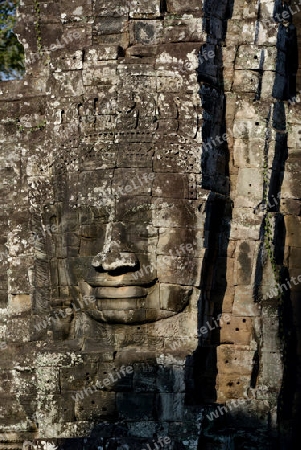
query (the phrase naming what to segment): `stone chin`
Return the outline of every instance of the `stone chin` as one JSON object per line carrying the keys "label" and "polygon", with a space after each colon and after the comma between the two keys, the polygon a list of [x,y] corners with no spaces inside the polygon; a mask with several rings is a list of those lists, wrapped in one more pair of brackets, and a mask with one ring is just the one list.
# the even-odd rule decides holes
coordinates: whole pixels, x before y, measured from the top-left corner
{"label": "stone chin", "polygon": [[87,310],[87,315],[91,318],[99,322],[113,324],[126,324],[131,325],[148,323],[153,322],[171,317],[177,314],[176,312],[168,311],[153,311],[144,309],[128,310],[123,311],[117,310],[96,310]]}
{"label": "stone chin", "polygon": [[[92,287],[87,283],[82,280],[79,284],[80,291],[82,296],[81,303],[86,314],[91,318],[101,323],[122,324],[140,324],[153,322],[172,317],[182,312],[189,303],[189,300],[193,291],[192,287],[188,287],[175,285],[162,284],[158,282],[146,287],[140,286],[96,287]],[[84,297],[94,299],[93,302],[84,301]]]}

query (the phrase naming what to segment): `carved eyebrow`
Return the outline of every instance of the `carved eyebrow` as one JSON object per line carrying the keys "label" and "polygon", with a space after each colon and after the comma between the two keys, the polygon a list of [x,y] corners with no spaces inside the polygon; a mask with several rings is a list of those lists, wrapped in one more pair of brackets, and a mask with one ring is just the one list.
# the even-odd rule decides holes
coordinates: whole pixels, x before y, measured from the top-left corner
{"label": "carved eyebrow", "polygon": [[136,206],[133,207],[127,210],[126,211],[123,215],[123,217],[124,217],[131,214],[135,214],[145,210],[149,210],[153,209],[153,205],[150,203],[144,203],[144,204]]}
{"label": "carved eyebrow", "polygon": [[93,204],[88,206],[91,212],[95,215],[95,213],[108,215],[110,214],[110,210],[111,206],[106,205],[102,204]]}

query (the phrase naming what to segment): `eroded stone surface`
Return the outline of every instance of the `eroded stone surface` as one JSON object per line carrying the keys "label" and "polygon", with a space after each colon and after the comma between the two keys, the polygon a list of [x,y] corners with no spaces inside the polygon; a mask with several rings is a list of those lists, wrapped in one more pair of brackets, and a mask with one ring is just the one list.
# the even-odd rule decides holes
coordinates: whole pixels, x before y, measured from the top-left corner
{"label": "eroded stone surface", "polygon": [[[289,90],[286,85],[284,25],[272,20],[282,3],[269,0],[254,4],[239,1],[182,2],[173,0],[94,2],[81,0],[41,3],[37,12],[31,0],[20,4],[17,32],[26,50],[27,72],[23,81],[1,83],[1,229],[0,250],[1,362],[2,396],[0,448],[33,449],[70,448],[145,448],[161,436],[171,437],[171,448],[228,448],[229,438],[235,449],[241,439],[253,448],[266,448],[275,439],[277,419],[283,428],[293,426],[285,413],[293,403],[296,419],[300,408],[294,375],[300,366],[300,323],[300,281],[291,282],[290,293],[279,306],[274,290],[277,285],[275,264],[281,271],[281,284],[300,272],[300,198],[299,191],[300,103],[293,104],[291,74]],[[275,263],[268,256],[264,226],[268,209]],[[219,404],[226,408],[209,427],[205,416]],[[289,25],[290,39],[295,46],[294,25]],[[228,426],[238,430],[230,438]],[[283,440],[289,445],[289,435],[283,432]],[[293,23],[301,23],[296,13]]]}

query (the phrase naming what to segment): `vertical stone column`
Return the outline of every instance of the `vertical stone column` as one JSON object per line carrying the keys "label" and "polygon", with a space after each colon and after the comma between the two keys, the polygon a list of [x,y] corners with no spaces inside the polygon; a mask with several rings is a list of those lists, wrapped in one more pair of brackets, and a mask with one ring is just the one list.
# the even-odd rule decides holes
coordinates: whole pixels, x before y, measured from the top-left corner
{"label": "vertical stone column", "polygon": [[[223,85],[219,92],[219,96],[225,96],[225,136],[217,136],[216,130],[211,130],[209,140],[215,144],[221,140],[227,144],[229,153],[230,195],[233,208],[229,223],[230,233],[226,254],[225,271],[226,288],[222,301],[222,314],[229,314],[229,320],[220,322],[220,337],[212,333],[210,342],[211,350],[217,343],[217,369],[216,386],[217,402],[225,406],[213,410],[217,416],[204,427],[205,442],[220,442],[221,449],[230,435],[229,427],[244,431],[245,439],[258,448],[271,440],[276,443],[281,408],[288,409],[288,400],[283,399],[283,392],[289,393],[288,383],[294,378],[293,353],[287,349],[294,345],[290,299],[282,295],[276,284],[284,282],[289,272],[288,259],[284,259],[284,223],[289,222],[291,227],[300,224],[292,211],[284,213],[280,206],[280,198],[286,196],[290,188],[286,185],[287,173],[288,142],[291,130],[286,121],[294,95],[294,74],[296,67],[294,28],[290,25],[292,40],[288,56],[283,54],[280,26],[275,19],[277,5],[272,1],[258,1],[248,5],[242,1],[234,1],[222,49]],[[216,7],[212,9],[207,20],[211,24],[210,33],[217,32],[219,20]],[[220,281],[217,263],[211,286],[211,299],[214,299],[214,290]],[[207,66],[206,74],[201,81],[208,87],[212,82],[213,66]],[[261,431],[257,436],[247,433],[246,426]],[[219,118],[220,110],[214,110],[214,116]],[[218,432],[223,429],[225,435],[218,438]],[[281,13],[287,10],[280,1]],[[214,155],[213,146],[205,146]],[[237,439],[234,433],[230,440],[235,443]],[[293,205],[299,204],[295,193]],[[218,310],[216,300],[213,309]],[[290,112],[295,125],[294,113]]]}

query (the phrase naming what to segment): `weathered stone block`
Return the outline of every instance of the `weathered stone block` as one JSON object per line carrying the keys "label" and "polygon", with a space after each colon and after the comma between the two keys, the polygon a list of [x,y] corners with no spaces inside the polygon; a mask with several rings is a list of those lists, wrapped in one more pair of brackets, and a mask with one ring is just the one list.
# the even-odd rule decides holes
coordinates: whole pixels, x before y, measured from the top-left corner
{"label": "weathered stone block", "polygon": [[263,346],[263,350],[273,352],[279,352],[280,347],[279,326],[279,318],[274,308],[267,307],[262,310],[262,317],[263,323],[262,328]]}
{"label": "weathered stone block", "polygon": [[119,55],[121,50],[120,46],[116,45],[102,45],[98,46],[97,50],[93,48],[89,50],[86,54],[86,58],[85,61],[87,65],[92,66],[96,66],[102,61],[116,60],[117,59]]}
{"label": "weathered stone block", "polygon": [[161,93],[164,92],[177,93],[182,88],[183,84],[183,79],[179,76],[164,76],[161,74],[162,75],[157,78],[157,91]]}
{"label": "weathered stone block", "polygon": [[238,54],[235,60],[235,69],[244,70],[248,69],[249,70],[274,70],[276,64],[276,60],[277,52],[275,47],[270,47],[264,48],[253,45],[249,46],[245,45],[241,45],[238,50]]}
{"label": "weathered stone block", "polygon": [[125,16],[118,17],[116,16],[111,17],[109,16],[100,16],[95,18],[94,30],[96,31],[98,35],[112,35],[120,33],[126,31],[127,25],[127,17]]}
{"label": "weathered stone block", "polygon": [[168,12],[172,14],[177,14],[192,13],[195,15],[201,15],[202,11],[202,10],[201,6],[197,0],[191,0],[189,4],[190,5],[185,5],[179,0],[166,0],[167,8],[167,12]]}
{"label": "weathered stone block", "polygon": [[116,394],[113,392],[106,392],[96,391],[96,392],[92,389],[86,388],[88,394],[84,394],[85,398],[81,400],[79,398],[75,403],[75,415],[78,420],[86,420],[90,421],[97,418],[101,417],[103,418],[108,417],[112,417],[116,413],[115,396]]}
{"label": "weathered stone block", "polygon": [[237,196],[237,206],[244,207],[253,207],[261,202],[262,198],[262,193],[263,185],[262,174],[255,169],[251,168],[240,168],[238,176],[236,188]]}
{"label": "weathered stone block", "polygon": [[[60,386],[63,391],[69,391],[80,390],[84,387],[90,386],[95,383],[98,368],[96,364],[89,364],[85,365],[81,365],[76,367],[76,372],[71,368],[60,368]],[[103,368],[103,362],[102,365]]]}
{"label": "weathered stone block", "polygon": [[139,44],[146,45],[155,45],[157,42],[157,21],[148,20],[146,21],[141,21],[137,20],[132,23],[130,33],[130,44],[133,45]]}
{"label": "weathered stone block", "polygon": [[288,196],[296,199],[300,198],[301,194],[300,182],[299,184],[298,181],[298,174],[299,172],[298,167],[291,167],[292,170],[288,172],[289,171],[284,172],[283,188],[285,192],[286,192]]}
{"label": "weathered stone block", "polygon": [[72,0],[70,1],[66,0],[62,0],[61,5],[61,14],[62,18],[71,17],[69,16],[77,17],[78,19],[82,17],[83,16],[91,16],[92,14],[92,1],[90,0]]}
{"label": "weathered stone block", "polygon": [[[226,43],[231,45],[235,43],[248,44],[246,43],[253,44],[254,42],[254,36],[256,32],[255,26],[255,22],[244,22],[240,19],[236,20],[237,19],[228,21],[228,30],[227,34]],[[237,41],[237,37],[240,39]]]}
{"label": "weathered stone block", "polygon": [[300,232],[301,218],[290,215],[284,217],[286,232],[286,245],[295,247],[300,248],[301,246],[301,236]]}
{"label": "weathered stone block", "polygon": [[189,302],[190,297],[192,292],[192,289],[181,287],[174,285],[163,284],[160,288],[160,308],[164,310],[169,310],[174,311],[175,309],[179,311],[183,310],[183,309]]}
{"label": "weathered stone block", "polygon": [[255,213],[253,208],[247,208],[243,207],[241,208],[235,207],[232,213],[232,217],[230,235],[231,239],[247,241],[248,240],[255,241],[259,239],[260,229],[262,223],[262,219],[263,213],[259,212]]}
{"label": "weathered stone block", "polygon": [[161,15],[160,0],[155,0],[151,2],[147,0],[129,0],[129,10],[130,8],[129,16],[132,18],[145,18],[160,17]]}
{"label": "weathered stone block", "polygon": [[234,343],[237,345],[250,345],[252,337],[253,331],[253,320],[248,317],[238,317],[231,315],[230,321],[222,324],[220,332],[220,342],[226,344],[230,343]]}
{"label": "weathered stone block", "polygon": [[102,62],[94,69],[84,63],[83,66],[82,80],[84,86],[113,85],[117,84],[118,79],[116,73],[116,68],[111,62],[109,66],[107,62]]}
{"label": "weathered stone block", "polygon": [[74,96],[82,95],[84,91],[82,77],[80,71],[72,71],[68,72],[54,72],[52,76],[48,82],[48,87],[51,92],[55,92],[59,91],[62,96]]}
{"label": "weathered stone block", "polygon": [[301,203],[299,200],[286,198],[281,198],[280,203],[281,210],[280,210],[283,215],[301,216]]}
{"label": "weathered stone block", "polygon": [[[191,18],[193,17],[179,19],[175,19],[172,17],[165,16],[164,25],[162,41],[167,42],[177,42],[182,41],[193,42],[191,41],[205,42],[206,38],[202,28],[201,21],[197,18]],[[190,67],[188,63],[183,69],[187,68],[189,71]]]}
{"label": "weathered stone block", "polygon": [[18,295],[11,295],[9,299],[8,307],[9,307],[10,314],[15,315],[17,315],[27,311],[30,311],[32,306],[32,299],[30,295],[20,294],[16,294]]}
{"label": "weathered stone block", "polygon": [[251,139],[247,140],[239,139],[235,139],[234,148],[234,155],[235,165],[238,167],[251,167],[255,168],[255,166],[258,170],[262,167],[263,161],[263,153],[262,149],[264,145],[264,139]]}
{"label": "weathered stone block", "polygon": [[152,195],[155,197],[178,198],[182,199],[183,198],[187,198],[188,194],[188,179],[186,176],[175,174],[171,174],[167,180],[165,174],[157,174],[154,179],[152,190]]}
{"label": "weathered stone block", "polygon": [[[6,337],[7,343],[11,342],[16,343],[22,343],[29,342],[30,340],[30,320],[27,318],[19,318],[17,319],[10,319],[7,323],[7,333]],[[20,336],[20,331],[19,333],[20,327],[22,329],[22,333]]]}
{"label": "weathered stone block", "polygon": [[283,367],[281,355],[279,351],[274,352],[273,350],[262,351],[262,365],[263,369],[262,376],[262,383],[268,385],[272,389],[276,389],[276,390],[280,389],[281,384]]}
{"label": "weathered stone block", "polygon": [[256,92],[258,88],[259,80],[259,76],[255,71],[243,70],[237,70],[236,72],[235,70],[234,82],[235,90],[238,92],[252,92],[256,93]]}
{"label": "weathered stone block", "polygon": [[234,289],[231,285],[231,287],[228,287],[226,291],[223,295],[222,304],[223,313],[231,313],[232,311],[234,299]]}
{"label": "weathered stone block", "polygon": [[250,377],[253,369],[253,362],[255,353],[251,350],[247,350],[245,347],[241,347],[236,345],[229,345],[225,344],[217,347],[218,363],[218,374],[225,374],[234,376],[235,374],[240,376],[241,375]]}
{"label": "weathered stone block", "polygon": [[239,376],[239,379],[237,379],[237,375],[233,374],[218,374],[217,381],[217,391],[218,395],[217,402],[220,403],[224,402],[230,399],[241,399],[245,396],[250,385],[250,376]]}
{"label": "weathered stone block", "polygon": [[239,286],[240,285],[250,285],[251,281],[253,266],[254,257],[255,251],[255,243],[247,241],[243,241],[236,245],[234,272],[234,284]]}
{"label": "weathered stone block", "polygon": [[186,286],[193,286],[199,284],[201,269],[201,258],[172,257],[159,255],[157,259],[157,269],[158,277],[162,279],[164,276],[164,280],[168,283],[175,284],[180,284]]}
{"label": "weathered stone block", "polygon": [[[154,149],[155,151],[154,168],[155,172],[172,172],[176,173],[180,171],[192,173],[200,173],[200,166],[198,158],[198,151],[196,145],[183,145],[170,143],[169,145],[165,144],[164,147],[156,145]],[[182,158],[185,154],[186,158]]]}
{"label": "weathered stone block", "polygon": [[235,286],[235,293],[233,307],[233,314],[237,316],[248,316],[246,317],[259,316],[260,314],[260,310],[257,303],[254,302],[253,294],[253,290],[254,290],[253,286]]}

